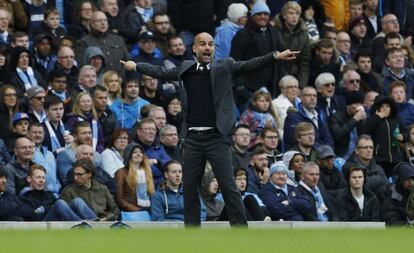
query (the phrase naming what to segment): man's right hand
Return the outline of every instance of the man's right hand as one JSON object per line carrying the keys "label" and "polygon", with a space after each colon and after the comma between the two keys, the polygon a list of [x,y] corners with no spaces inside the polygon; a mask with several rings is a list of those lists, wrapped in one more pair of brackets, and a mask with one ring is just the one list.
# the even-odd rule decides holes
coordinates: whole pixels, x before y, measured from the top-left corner
{"label": "man's right hand", "polygon": [[366,114],[365,110],[361,105],[357,110],[353,116],[353,118],[357,121],[358,121],[362,120],[366,118]]}
{"label": "man's right hand", "polygon": [[121,65],[123,65],[124,69],[128,71],[135,71],[136,69],[136,63],[133,61],[126,61],[120,60]]}

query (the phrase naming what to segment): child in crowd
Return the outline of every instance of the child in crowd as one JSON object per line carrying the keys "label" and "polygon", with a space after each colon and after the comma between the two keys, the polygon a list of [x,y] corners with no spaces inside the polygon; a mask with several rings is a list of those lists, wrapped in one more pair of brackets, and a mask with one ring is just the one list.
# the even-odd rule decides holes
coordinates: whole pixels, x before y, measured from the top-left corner
{"label": "child in crowd", "polygon": [[50,35],[52,38],[52,51],[55,55],[56,54],[59,46],[60,38],[66,35],[66,31],[61,27],[59,26],[60,22],[60,15],[59,11],[55,8],[49,8],[45,10],[44,15],[44,22],[40,25],[33,32],[33,34],[41,34]]}

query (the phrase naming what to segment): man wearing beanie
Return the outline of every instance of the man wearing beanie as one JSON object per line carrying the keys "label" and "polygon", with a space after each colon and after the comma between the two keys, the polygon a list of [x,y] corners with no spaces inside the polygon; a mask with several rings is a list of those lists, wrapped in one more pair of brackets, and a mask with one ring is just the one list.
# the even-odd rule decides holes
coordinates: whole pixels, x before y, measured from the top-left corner
{"label": "man wearing beanie", "polygon": [[366,118],[366,113],[364,108],[362,105],[364,100],[364,96],[362,92],[358,91],[351,91],[344,94],[346,102],[346,110],[336,111],[329,119],[328,124],[332,134],[334,141],[336,154],[344,159],[348,159],[354,150],[355,149],[358,136],[361,130],[361,124]]}
{"label": "man wearing beanie", "polygon": [[234,36],[239,30],[243,28],[247,20],[247,15],[248,9],[244,4],[240,3],[234,3],[229,6],[227,12],[227,17],[220,26],[216,28],[215,33],[215,43],[216,49],[215,60],[223,59],[228,57],[230,53],[231,42]]}
{"label": "man wearing beanie", "polygon": [[311,209],[310,203],[306,199],[304,196],[299,195],[296,191],[295,187],[287,184],[288,174],[288,169],[282,160],[271,165],[270,172],[270,180],[262,189],[258,194],[258,195],[269,211],[271,216],[272,220],[281,220],[303,221],[304,219],[301,212],[305,213],[305,210]]}
{"label": "man wearing beanie", "polygon": [[357,52],[363,49],[365,51],[370,51],[371,48],[369,38],[365,35],[367,35],[367,28],[364,17],[362,16],[357,16],[349,21],[349,33],[351,41],[351,55],[356,55]]}

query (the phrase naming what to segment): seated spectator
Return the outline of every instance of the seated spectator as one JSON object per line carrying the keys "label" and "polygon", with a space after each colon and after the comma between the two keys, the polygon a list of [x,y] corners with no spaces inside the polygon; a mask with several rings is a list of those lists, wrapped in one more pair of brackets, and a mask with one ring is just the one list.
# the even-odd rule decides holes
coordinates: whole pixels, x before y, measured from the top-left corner
{"label": "seated spectator", "polygon": [[9,83],[16,88],[17,93],[20,97],[24,95],[25,96],[27,95],[27,91],[30,87],[35,86],[39,86],[46,87],[46,83],[43,79],[40,73],[36,70],[32,69],[30,60],[29,51],[22,47],[19,46],[11,50],[10,60],[10,64],[9,71],[10,69],[9,79]]}
{"label": "seated spectator", "polygon": [[33,86],[27,90],[27,100],[29,104],[28,107],[27,111],[30,118],[30,122],[33,123],[41,123],[45,121],[47,117],[46,113],[44,109],[44,103],[46,95],[46,91],[41,87],[39,86]]}
{"label": "seated spectator", "polygon": [[382,204],[382,209],[381,209],[384,221],[385,221],[386,225],[408,225],[409,220],[407,210],[407,204],[410,192],[413,186],[414,174],[414,170],[409,164],[405,163],[400,163],[394,168],[395,172],[395,183],[388,185],[384,200]]}
{"label": "seated spectator", "polygon": [[16,139],[13,150],[14,156],[10,162],[6,165],[4,167],[7,173],[8,184],[7,185],[7,191],[13,194],[18,195],[23,188],[27,185],[26,177],[27,177],[30,166],[35,163],[32,162],[34,151],[34,145],[32,141],[25,137],[21,137]]}
{"label": "seated spectator", "polygon": [[23,113],[19,112],[14,115],[13,120],[12,135],[9,140],[8,145],[9,149],[12,150],[16,139],[22,137],[26,137],[28,132],[29,122],[30,119],[27,113]]}
{"label": "seated spectator", "polygon": [[349,186],[342,190],[336,197],[337,204],[336,205],[336,210],[338,210],[339,221],[381,221],[380,210],[380,205],[379,201],[374,193],[369,190],[365,187],[365,169],[356,167],[351,167],[347,174],[347,180]]}
{"label": "seated spectator", "polygon": [[97,84],[102,85],[102,81],[103,75],[106,70],[106,57],[100,48],[95,46],[91,46],[87,48],[86,48],[83,61],[85,65],[90,65],[94,67],[96,71],[97,79]]}
{"label": "seated spectator", "polygon": [[235,168],[242,168],[247,170],[248,167],[250,163],[250,156],[251,156],[247,149],[250,142],[251,135],[248,127],[249,126],[240,124],[241,125],[236,126],[234,130],[234,132],[232,136],[233,144],[230,148],[232,163],[232,167]]}
{"label": "seated spectator", "polygon": [[[171,69],[171,68],[181,66],[182,62],[185,60],[192,60],[193,58],[191,52],[187,51],[183,41],[181,37],[177,36],[173,36],[169,39],[168,44],[168,53],[164,59],[163,63],[166,68]],[[216,52],[216,56],[217,58],[217,54]]]}
{"label": "seated spectator", "polygon": [[7,77],[8,78],[6,73],[8,73],[8,67],[6,63],[7,56],[8,52],[8,50],[7,46],[0,43],[0,85],[4,85],[7,81]]}
{"label": "seated spectator", "polygon": [[152,4],[152,0],[144,1],[134,1],[129,4],[124,10],[125,20],[125,25],[130,28],[128,29],[135,32],[132,34],[127,38],[131,41],[134,41],[142,31],[145,31],[147,22],[151,19],[154,14]]}
{"label": "seated spectator", "polygon": [[[58,51],[57,56],[58,54],[58,58],[56,64],[55,69],[59,69],[63,70],[66,75],[67,81],[67,89],[72,89],[77,86],[78,76],[78,70],[77,65],[75,61],[75,56],[74,52],[72,48],[67,46],[61,46]],[[49,78],[50,82],[51,78]]]}
{"label": "seated spectator", "polygon": [[29,50],[30,44],[29,36],[26,32],[16,31],[12,36],[12,40],[10,46],[11,48],[15,48],[18,46],[23,47],[28,50]]}
{"label": "seated spectator", "polygon": [[[289,108],[292,107],[298,109],[299,103],[300,103],[299,92],[300,93],[298,80],[293,76],[289,75],[285,75],[279,82],[279,88],[281,92],[277,98],[272,101],[273,108],[276,110],[276,114],[278,118],[276,122],[280,122],[280,126],[283,126],[284,126],[285,121]],[[282,127],[280,127],[279,131],[281,136],[283,136],[283,131]]]}
{"label": "seated spectator", "polygon": [[323,222],[330,221],[337,221],[337,215],[335,210],[331,203],[325,190],[323,186],[319,185],[319,168],[317,164],[313,162],[307,162],[304,166],[302,171],[301,178],[299,185],[296,189],[298,193],[306,198],[309,203],[308,207],[312,207],[301,211],[303,215],[305,221],[319,221]]}
{"label": "seated spectator", "polygon": [[155,13],[151,21],[149,23],[148,21],[148,26],[149,30],[153,32],[154,36],[154,41],[156,44],[156,46],[160,51],[163,58],[167,55],[168,51],[168,41],[170,37],[175,35],[175,29],[172,27],[169,16],[165,13],[160,12],[156,13]]}
{"label": "seated spectator", "polygon": [[121,129],[119,128],[114,130],[108,143],[109,143],[108,148],[103,151],[101,155],[102,157],[102,169],[106,171],[111,177],[114,177],[116,171],[124,167],[124,160],[123,160],[125,148],[126,148],[130,141],[130,137],[129,137],[127,129]]}
{"label": "seated spectator", "polygon": [[121,98],[121,87],[122,79],[120,75],[115,71],[111,70],[105,72],[102,78],[102,86],[103,86],[107,89],[108,93],[108,104],[109,106],[117,99]]}
{"label": "seated spectator", "polygon": [[315,87],[318,93],[317,109],[320,114],[320,118],[326,122],[328,122],[328,117],[338,111],[343,111],[345,107],[345,99],[340,95],[335,94],[336,87],[336,83],[335,78],[332,74],[328,73],[322,73],[315,79]]}
{"label": "seated spectator", "polygon": [[110,137],[116,127],[116,117],[114,113],[109,109],[108,102],[108,92],[106,88],[101,85],[97,86],[92,95],[93,97],[94,107],[97,113],[98,119],[100,124],[102,128],[104,139],[104,145],[107,146]]}
{"label": "seated spectator", "polygon": [[144,150],[140,145],[132,143],[128,145],[125,149],[123,157],[124,157],[124,167],[115,173],[115,180],[117,184],[117,191],[115,197],[117,203],[122,211],[150,211],[151,203],[150,196],[155,193],[154,182],[148,159],[144,154]]}
{"label": "seated spectator", "polygon": [[[184,204],[182,184],[182,167],[180,162],[172,160],[165,164],[164,168],[164,175],[165,179],[163,183],[161,183],[156,192],[152,195],[151,202],[151,217],[153,221],[184,221]],[[207,214],[205,207],[201,201],[201,220],[205,222]]]}
{"label": "seated spectator", "polygon": [[378,92],[374,91],[369,91],[365,94],[364,99],[364,103],[363,101],[364,108],[366,112],[369,112],[370,109],[374,103],[375,99],[379,94]]}
{"label": "seated spectator", "polygon": [[6,164],[11,160],[10,153],[8,151],[7,147],[2,139],[0,139],[0,167],[5,165]]}
{"label": "seated spectator", "polygon": [[251,155],[250,164],[247,170],[247,176],[248,180],[247,191],[253,193],[258,193],[264,185],[268,182],[269,178],[269,174],[268,161],[266,153],[262,147],[256,147]]}
{"label": "seated spectator", "polygon": [[310,209],[310,204],[304,196],[299,196],[294,186],[287,184],[288,174],[288,168],[284,162],[280,161],[273,164],[270,169],[270,180],[262,189],[258,194],[263,201],[270,213],[272,220],[282,220],[303,221],[304,210]]}
{"label": "seated spectator", "polygon": [[46,190],[46,169],[40,165],[31,165],[27,179],[29,186],[23,189],[18,197],[25,205],[32,215],[24,217],[26,221],[69,221],[94,220],[97,218],[95,214],[82,199],[78,198],[72,200],[69,204],[61,199],[58,200],[51,191]]}
{"label": "seated spectator", "polygon": [[349,35],[346,31],[339,31],[337,34],[337,43],[335,44],[336,48],[338,51],[339,55],[339,59],[341,66],[342,70],[349,65],[353,65],[354,64],[351,52],[351,39]]}
{"label": "seated spectator", "polygon": [[408,126],[414,123],[414,105],[410,103],[407,102],[406,89],[406,85],[404,82],[400,81],[395,81],[390,84],[390,96],[395,102],[398,107],[398,113],[399,117],[404,125]]}
{"label": "seated spectator", "polygon": [[305,156],[305,161],[316,161],[317,155],[317,153],[315,143],[315,132],[314,127],[311,123],[307,122],[301,122],[296,126],[295,131],[295,136],[297,141],[297,145],[290,150],[292,150],[297,151],[301,153]]}
{"label": "seated spectator", "polygon": [[43,23],[44,19],[44,13],[47,7],[47,3],[45,1],[41,0],[33,0],[31,1],[26,1],[22,2],[24,6],[24,9],[28,18],[28,22],[27,29],[29,34],[33,34],[33,31],[37,28]]}
{"label": "seated spectator", "polygon": [[228,220],[224,202],[222,198],[218,197],[219,191],[219,187],[218,182],[214,175],[212,171],[206,171],[203,176],[200,187],[201,205],[205,204],[204,205],[207,213],[206,221],[223,221]]}
{"label": "seated spectator", "polygon": [[307,32],[311,43],[314,43],[318,41],[322,35],[323,30],[321,29],[322,27],[321,23],[323,23],[325,18],[325,14],[323,8],[323,7],[318,1],[314,1],[310,0],[312,1],[302,1],[298,4],[300,4],[302,9],[302,13],[301,17],[304,19]]}
{"label": "seated spectator", "polygon": [[266,127],[278,128],[278,126],[276,114],[272,106],[272,102],[271,95],[266,91],[259,90],[254,93],[250,104],[248,109],[241,114],[239,123],[249,126],[251,135],[250,147],[253,147],[257,142],[258,137],[260,132]]}
{"label": "seated spectator", "polygon": [[9,143],[13,139],[11,139],[13,123],[13,118],[18,111],[19,103],[19,98],[17,95],[16,88],[10,85],[6,84],[0,87],[0,122],[3,122],[0,125],[0,137],[8,147],[10,149]]}
{"label": "seated spectator", "polygon": [[107,187],[99,183],[94,179],[92,178],[96,170],[94,164],[88,159],[82,159],[75,162],[73,166],[74,182],[63,190],[61,194],[61,198],[68,203],[77,198],[81,198],[94,213],[99,221],[113,221],[118,219],[119,214],[119,210],[114,200]]}
{"label": "seated spectator", "polygon": [[33,34],[42,34],[49,35],[52,39],[51,44],[52,48],[52,52],[56,53],[59,47],[60,38],[65,35],[66,35],[66,32],[64,28],[60,27],[60,15],[59,10],[53,7],[50,7],[45,10],[44,15],[44,19],[41,25],[35,29],[34,28]]}
{"label": "seated spectator", "polygon": [[180,143],[179,144],[179,139],[177,129],[175,126],[169,124],[165,124],[160,130],[159,128],[159,133],[160,143],[163,147],[166,152],[171,159],[181,162],[183,162],[183,156]]}
{"label": "seated spectator", "polygon": [[181,128],[183,118],[181,102],[179,95],[177,93],[173,93],[173,94],[166,96],[164,102],[164,109],[166,113],[167,121],[170,124],[174,125],[179,131]]}
{"label": "seated spectator", "polygon": [[73,18],[73,22],[68,27],[68,34],[76,40],[80,39],[81,38],[90,33],[91,29],[90,25],[93,12],[96,11],[96,7],[94,1],[92,0],[81,0],[83,1],[78,1],[79,3],[75,8],[74,12],[75,16]]}
{"label": "seated spectator", "polygon": [[27,16],[24,10],[22,2],[18,1],[14,2],[7,1],[2,1],[1,5],[3,9],[7,11],[8,13],[9,27],[10,31],[19,30],[26,30],[28,21]]}
{"label": "seated spectator", "polygon": [[56,51],[52,53],[52,45],[53,39],[50,35],[42,34],[37,34],[33,39],[33,48],[34,52],[31,56],[31,60],[33,64],[33,69],[37,70],[42,76],[43,80],[48,80],[48,76],[50,72],[54,69],[55,64],[57,60]]}
{"label": "seated spectator", "polygon": [[347,187],[347,184],[343,175],[334,165],[335,154],[333,150],[330,146],[324,145],[319,147],[317,151],[318,153],[316,162],[320,169],[320,182],[324,187],[330,198],[334,199],[341,190]]}
{"label": "seated spectator", "polygon": [[279,146],[279,138],[280,140],[279,134],[276,128],[268,127],[266,127],[260,132],[259,137],[259,145],[261,145],[265,151],[268,159],[268,164],[272,164],[277,161],[281,158],[282,154],[278,153],[281,148]]}
{"label": "seated spectator", "polygon": [[382,200],[384,193],[386,187],[388,183],[387,177],[385,175],[383,168],[377,164],[374,158],[374,145],[371,136],[362,134],[358,138],[356,143],[356,147],[354,152],[346,162],[342,169],[344,175],[348,175],[350,167],[360,167],[364,168],[365,172],[364,184],[367,189],[375,193],[380,200]]}
{"label": "seated spectator", "polygon": [[99,7],[101,11],[102,11],[106,14],[107,20],[108,18],[109,31],[115,34],[117,34],[121,36],[129,43],[129,38],[133,38],[136,34],[136,31],[130,29],[130,27],[126,26],[124,21],[123,19],[124,17],[122,9],[119,7],[122,7],[122,2],[117,3],[119,2],[116,0],[102,0]]}
{"label": "seated spectator", "polygon": [[65,111],[67,114],[72,111],[72,105],[73,101],[71,96],[70,95],[67,90],[67,78],[66,74],[63,69],[58,68],[54,70],[49,74],[49,84],[48,88],[47,95],[54,95],[60,99],[63,103]]}
{"label": "seated spectator", "polygon": [[90,65],[85,65],[80,69],[79,74],[77,81],[77,83],[74,87],[69,90],[71,96],[74,101],[76,97],[77,97],[79,93],[84,92],[93,93],[97,85],[96,78],[96,71],[94,67]]}
{"label": "seated spectator", "polygon": [[288,175],[287,184],[297,187],[301,178],[302,170],[305,163],[306,158],[304,154],[303,154],[298,151],[288,151],[283,154],[282,160],[288,169]]}
{"label": "seated spectator", "polygon": [[366,51],[371,52],[371,43],[370,45],[371,40],[367,35],[367,25],[363,16],[359,15],[349,20],[348,27],[349,32],[351,40],[351,54],[355,56],[358,51]]}
{"label": "seated spectator", "polygon": [[348,69],[343,73],[342,78],[343,83],[342,84],[343,88],[342,93],[354,91],[360,91],[360,88],[361,78],[359,74],[359,73],[354,70],[350,69]]}
{"label": "seated spectator", "polygon": [[0,20],[1,18],[2,22],[0,22],[0,44],[7,46],[9,46],[11,42],[11,34],[8,32],[11,16],[8,10],[1,8],[0,11]]}

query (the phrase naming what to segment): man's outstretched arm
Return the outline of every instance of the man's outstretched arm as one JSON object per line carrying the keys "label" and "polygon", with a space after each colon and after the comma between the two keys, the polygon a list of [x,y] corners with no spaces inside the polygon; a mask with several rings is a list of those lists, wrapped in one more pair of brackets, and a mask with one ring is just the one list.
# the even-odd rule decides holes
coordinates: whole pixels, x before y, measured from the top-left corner
{"label": "man's outstretched arm", "polygon": [[133,61],[126,61],[120,60],[121,65],[123,65],[124,69],[127,71],[133,71],[140,72],[144,74],[155,78],[160,79],[171,81],[176,81],[178,80],[179,68],[175,67],[177,68],[168,69],[163,66],[159,66],[153,65],[146,63],[136,63]]}

